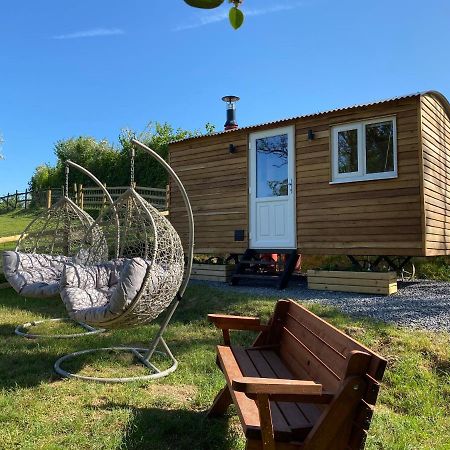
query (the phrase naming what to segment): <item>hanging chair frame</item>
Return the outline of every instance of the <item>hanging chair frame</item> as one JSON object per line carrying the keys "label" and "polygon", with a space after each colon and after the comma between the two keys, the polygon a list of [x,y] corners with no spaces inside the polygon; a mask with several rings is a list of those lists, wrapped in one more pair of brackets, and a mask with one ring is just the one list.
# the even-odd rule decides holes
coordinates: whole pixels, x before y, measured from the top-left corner
{"label": "hanging chair frame", "polygon": [[[14,333],[19,336],[31,339],[41,339],[45,338],[58,339],[66,339],[75,338],[103,333],[107,330],[103,328],[95,328],[82,322],[76,322],[69,318],[53,318],[29,322],[16,326]],[[100,188],[110,204],[113,205],[113,200],[110,194],[100,180],[89,171],[83,167],[67,159],[65,170],[65,186],[62,198],[51,207],[54,209],[60,207],[62,203],[67,202],[81,215],[89,222],[93,222],[92,217],[87,213],[76,205],[68,196],[68,187],[69,167],[75,168],[90,178]],[[41,334],[29,332],[32,328],[43,323],[67,322],[75,323],[87,331],[67,334]],[[16,246],[16,251],[19,251],[22,240],[27,237],[27,233],[34,221],[27,226],[27,227],[21,235]],[[119,224],[116,212],[115,219],[117,232],[116,253],[119,246]],[[49,219],[47,219],[46,225],[40,232],[36,238],[36,244],[47,228]]]}
{"label": "hanging chair frame", "polygon": [[[164,377],[175,371],[178,366],[178,362],[165,341],[163,336],[184,294],[189,281],[192,268],[194,249],[194,219],[191,205],[185,188],[175,171],[171,167],[160,155],[136,139],[132,140],[131,186],[133,190],[134,180],[134,148],[137,146],[159,162],[173,179],[179,188],[187,211],[188,221],[188,246],[186,255],[187,261],[183,279],[177,294],[165,311],[165,316],[156,334],[147,348],[128,347],[122,346],[87,349],[62,356],[55,362],[54,367],[55,372],[65,378],[75,378],[80,380],[104,383],[121,383],[149,381]],[[127,377],[102,377],[86,376],[67,371],[61,367],[62,363],[76,358],[80,356],[99,352],[132,353],[138,362],[151,372],[147,375]],[[161,370],[150,361],[154,355],[159,355],[167,358],[172,363],[169,368]],[[138,303],[140,298],[144,293],[148,278],[150,274],[149,268],[140,290],[125,314],[131,314],[134,308]],[[123,320],[123,316],[104,323],[107,328],[114,326],[114,322]],[[161,351],[157,350],[159,345],[163,347]],[[147,209],[144,204],[142,206]]]}

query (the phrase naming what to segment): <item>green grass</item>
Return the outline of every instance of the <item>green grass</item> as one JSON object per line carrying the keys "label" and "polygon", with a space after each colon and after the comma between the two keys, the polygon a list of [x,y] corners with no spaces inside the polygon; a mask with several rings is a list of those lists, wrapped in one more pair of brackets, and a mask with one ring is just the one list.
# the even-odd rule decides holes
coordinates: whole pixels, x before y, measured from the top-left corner
{"label": "green grass", "polygon": [[[222,375],[215,365],[215,345],[220,342],[220,333],[204,320],[208,312],[223,312],[268,317],[273,308],[274,300],[227,293],[201,286],[192,286],[167,331],[166,339],[179,361],[179,369],[165,379],[155,382],[120,385],[87,383],[74,380],[61,380],[52,372],[52,365],[60,355],[80,349],[118,344],[144,345],[156,329],[156,325],[70,340],[28,340],[13,335],[14,325],[35,319],[64,316],[60,300],[24,300],[10,290],[0,291],[0,332],[2,344],[0,348],[0,448],[41,449],[175,449],[180,450],[243,449],[244,444],[236,415],[231,411],[225,419],[207,420],[204,413],[224,383]],[[367,442],[366,449],[450,449],[450,334],[411,331],[369,321],[351,319],[328,308],[310,306],[313,311],[388,358],[389,364]],[[76,361],[73,368],[86,373],[101,373],[110,376],[130,373],[126,355],[112,361],[108,355],[95,354],[82,361]],[[237,340],[248,342],[252,336],[236,334]],[[136,374],[142,371],[135,365]]]}
{"label": "green grass", "polygon": [[25,210],[20,210],[11,211],[7,213],[0,213],[0,237],[10,236],[17,235],[21,234],[28,224],[35,218],[38,211],[36,210]]}

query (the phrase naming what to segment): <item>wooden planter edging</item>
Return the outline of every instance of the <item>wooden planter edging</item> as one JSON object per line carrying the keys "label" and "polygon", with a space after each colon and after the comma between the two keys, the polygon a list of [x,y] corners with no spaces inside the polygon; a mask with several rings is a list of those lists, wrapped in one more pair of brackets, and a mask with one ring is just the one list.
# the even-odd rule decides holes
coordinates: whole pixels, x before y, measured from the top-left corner
{"label": "wooden planter edging", "polygon": [[340,271],[308,270],[307,274],[308,280],[308,288],[312,289],[321,290],[351,292],[389,295],[397,292],[397,276],[396,272],[362,272]]}
{"label": "wooden planter edging", "polygon": [[207,264],[193,264],[192,269],[191,279],[198,280],[229,282],[235,266],[233,265]]}

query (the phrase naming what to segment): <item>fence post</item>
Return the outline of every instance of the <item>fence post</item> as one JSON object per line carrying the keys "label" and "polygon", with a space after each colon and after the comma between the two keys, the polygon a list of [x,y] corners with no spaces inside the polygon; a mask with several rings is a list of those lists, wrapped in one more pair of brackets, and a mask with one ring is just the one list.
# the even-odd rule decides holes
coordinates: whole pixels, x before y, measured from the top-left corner
{"label": "fence post", "polygon": [[74,194],[74,201],[77,205],[78,204],[78,200],[77,185],[76,183],[73,184]]}
{"label": "fence post", "polygon": [[24,203],[24,209],[27,209],[27,203],[28,191],[26,188],[25,192]]}
{"label": "fence post", "polygon": [[50,209],[51,208],[52,198],[52,193],[51,189],[48,189],[47,192],[47,209]]}
{"label": "fence post", "polygon": [[17,209],[18,201],[18,190],[16,190],[15,195],[15,205],[14,209]]}
{"label": "fence post", "polygon": [[83,211],[84,209],[84,193],[83,186],[81,183],[79,186],[79,206]]}

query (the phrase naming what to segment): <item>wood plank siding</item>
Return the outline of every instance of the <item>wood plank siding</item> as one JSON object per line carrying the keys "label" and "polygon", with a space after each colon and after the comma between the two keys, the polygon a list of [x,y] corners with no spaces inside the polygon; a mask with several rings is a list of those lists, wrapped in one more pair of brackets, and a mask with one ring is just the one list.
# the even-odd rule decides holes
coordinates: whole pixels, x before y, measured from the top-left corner
{"label": "wood plank siding", "polygon": [[[450,224],[450,211],[448,217],[442,212],[450,196],[446,167],[450,168],[450,155],[442,149],[450,140],[450,122],[437,126],[432,124],[441,122],[443,113],[433,99],[418,95],[375,104],[338,110],[244,129],[172,143],[169,150],[170,163],[185,185],[193,206],[196,230],[195,237],[197,253],[242,253],[248,246],[248,143],[251,132],[292,125],[295,125],[296,166],[297,242],[299,252],[303,254],[401,255],[422,256],[431,252],[440,251],[448,238],[444,223]],[[331,184],[330,151],[331,126],[385,116],[396,116],[397,126],[398,178],[391,179]],[[184,240],[187,236],[187,225],[182,198],[171,183],[169,205],[170,219]],[[245,230],[245,241],[234,242],[234,230]],[[422,178],[421,135],[424,141],[424,174]],[[308,129],[314,130],[315,140],[307,140]],[[427,212],[427,229],[425,240],[424,208]],[[236,152],[231,154],[228,149],[230,144],[236,145]],[[426,194],[424,203],[423,190]]]}
{"label": "wood plank siding", "polygon": [[422,132],[423,150],[423,163],[425,222],[426,227],[425,236],[426,256],[450,255],[450,122],[449,112],[443,100],[431,94],[422,96],[421,101]]}
{"label": "wood plank siding", "polygon": [[[339,111],[319,117],[312,117],[296,124],[297,184],[297,220],[298,246],[302,254],[330,255],[334,254],[357,255],[421,255],[423,251],[421,208],[419,153],[419,96],[397,101],[343,111]],[[365,181],[335,184],[330,184],[331,172],[330,126],[384,116],[396,116],[397,128],[398,176],[392,179]],[[312,129],[316,135],[314,141],[308,141],[307,136],[308,129]]]}
{"label": "wood plank siding", "polygon": [[[185,186],[192,205],[195,222],[195,253],[243,253],[248,245],[248,203],[247,198],[248,186],[247,182],[248,166],[247,160],[248,144],[246,132],[239,130],[230,134],[200,138],[170,145],[169,161]],[[169,209],[170,219],[180,235],[183,242],[187,242],[187,224],[184,203],[175,186],[172,182],[170,186]],[[238,229],[245,230],[245,241],[235,242],[233,232]],[[236,145],[236,154],[229,153],[229,144]]]}

